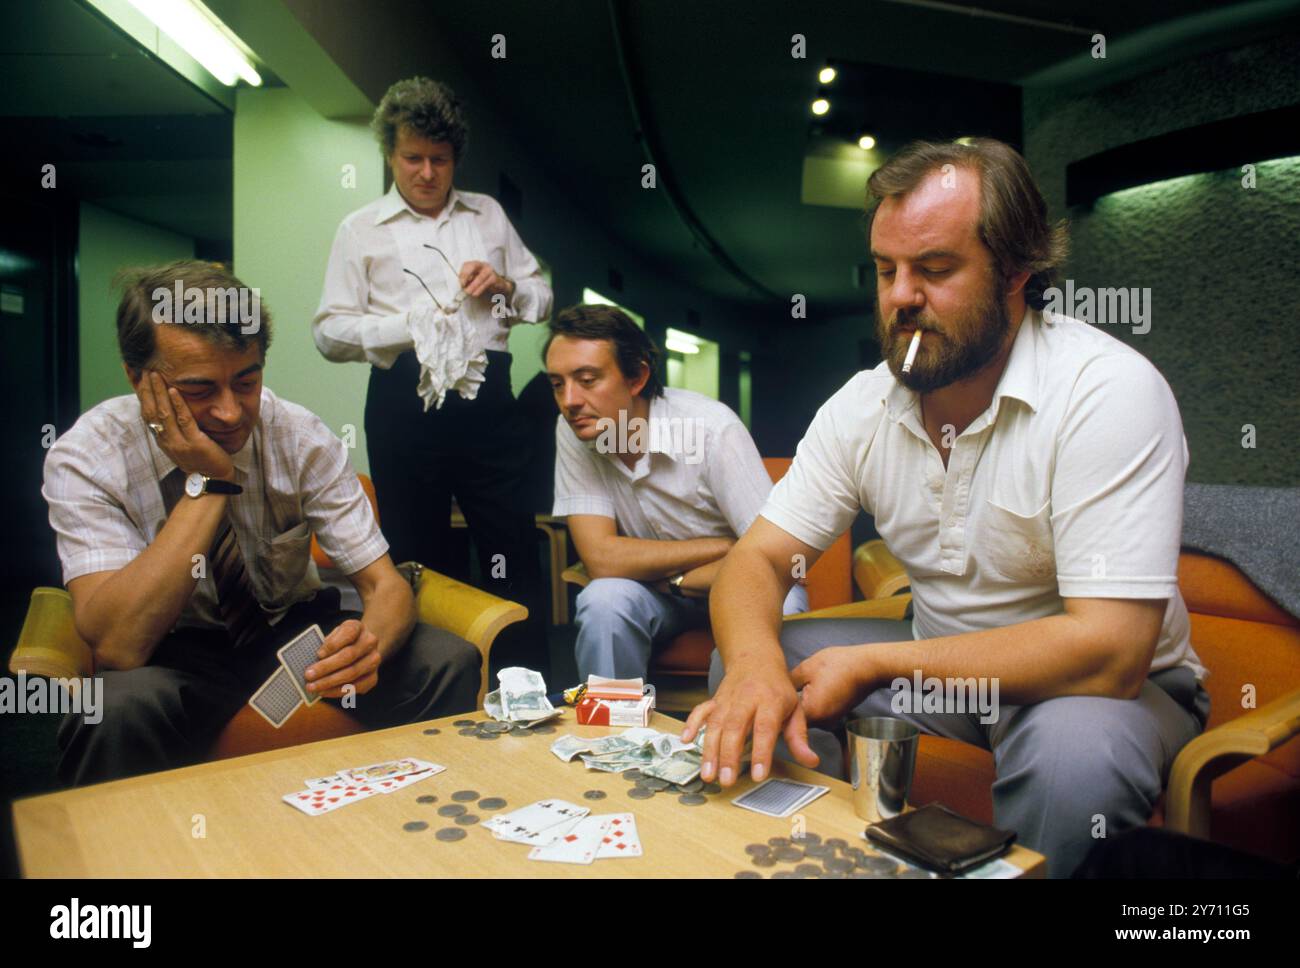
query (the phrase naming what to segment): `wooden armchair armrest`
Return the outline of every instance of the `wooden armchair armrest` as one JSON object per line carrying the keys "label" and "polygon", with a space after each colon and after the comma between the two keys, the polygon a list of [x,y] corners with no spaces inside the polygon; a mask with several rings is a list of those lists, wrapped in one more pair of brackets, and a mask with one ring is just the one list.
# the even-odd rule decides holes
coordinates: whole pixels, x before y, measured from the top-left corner
{"label": "wooden armchair armrest", "polygon": [[420,575],[416,598],[419,621],[454,633],[474,645],[481,654],[481,679],[477,707],[482,708],[484,696],[488,690],[489,655],[493,642],[502,629],[511,624],[525,620],[529,614],[527,608],[424,568]]}
{"label": "wooden armchair armrest", "polygon": [[902,589],[910,587],[910,580],[903,565],[888,549],[882,539],[874,539],[857,546],[853,556],[853,577],[865,599],[890,598]]}
{"label": "wooden armchair armrest", "polygon": [[813,618],[880,618],[901,620],[911,600],[911,593],[905,593],[887,598],[871,599],[834,606],[784,617],[787,621]]}
{"label": "wooden armchair armrest", "polygon": [[1165,825],[1168,829],[1201,838],[1210,837],[1211,785],[1214,779],[1249,759],[1266,754],[1300,733],[1300,688],[1274,701],[1205,732],[1182,748],[1172,767],[1166,793]]}
{"label": "wooden armchair armrest", "polygon": [[575,584],[581,587],[586,587],[592,580],[588,574],[583,563],[580,561],[566,569],[560,574],[565,582]]}
{"label": "wooden armchair armrest", "polygon": [[70,594],[62,588],[40,587],[33,590],[25,620],[19,635],[18,643],[9,660],[10,672],[66,679],[78,679],[92,675],[94,665],[92,651],[76,631]]}

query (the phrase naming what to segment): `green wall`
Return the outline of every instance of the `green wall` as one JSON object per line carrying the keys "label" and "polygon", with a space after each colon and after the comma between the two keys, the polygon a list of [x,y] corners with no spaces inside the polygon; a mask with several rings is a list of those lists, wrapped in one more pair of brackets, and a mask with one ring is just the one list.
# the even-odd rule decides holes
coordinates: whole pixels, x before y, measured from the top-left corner
{"label": "green wall", "polygon": [[80,408],[83,412],[106,399],[131,391],[122,369],[116,341],[115,321],[118,298],[110,287],[113,275],[122,267],[153,264],[194,256],[194,242],[190,238],[144,224],[90,204],[82,204],[79,219],[78,271]]}
{"label": "green wall", "polygon": [[359,472],[368,472],[363,423],[369,365],[358,363],[337,364],[325,360],[314,347],[310,325],[319,302],[330,247],[341,219],[383,193],[383,162],[366,121],[334,121],[323,118],[291,89],[243,89],[238,91],[234,129],[234,269],[245,285],[260,288],[262,301],[272,312],[274,331],[265,380],[277,394],[313,410],[338,436],[356,441],[351,461]]}

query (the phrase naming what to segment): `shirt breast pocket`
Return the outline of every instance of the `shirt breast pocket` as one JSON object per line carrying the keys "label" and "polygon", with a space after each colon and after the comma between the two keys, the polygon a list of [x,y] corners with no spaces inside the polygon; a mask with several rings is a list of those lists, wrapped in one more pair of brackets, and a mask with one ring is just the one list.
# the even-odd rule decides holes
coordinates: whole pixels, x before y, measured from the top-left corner
{"label": "shirt breast pocket", "polygon": [[1054,579],[1056,572],[1054,544],[1050,521],[1050,500],[1035,512],[1026,515],[1001,506],[990,500],[986,504],[984,517],[976,541],[985,564],[1002,577],[1015,582],[1038,584]]}
{"label": "shirt breast pocket", "polygon": [[304,521],[290,529],[265,541],[261,547],[256,570],[260,578],[259,598],[263,606],[269,610],[278,610],[292,604],[294,591],[300,586],[306,576],[310,562],[310,546],[311,534],[308,523]]}

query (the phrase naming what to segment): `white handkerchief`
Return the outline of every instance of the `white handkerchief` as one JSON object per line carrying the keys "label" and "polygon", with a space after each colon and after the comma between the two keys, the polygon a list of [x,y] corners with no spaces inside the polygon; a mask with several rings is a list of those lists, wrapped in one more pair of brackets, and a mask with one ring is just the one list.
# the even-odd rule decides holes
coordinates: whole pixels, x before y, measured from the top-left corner
{"label": "white handkerchief", "polygon": [[487,363],[486,351],[480,346],[473,325],[457,311],[450,315],[432,306],[422,306],[408,314],[408,325],[421,371],[417,389],[426,411],[432,406],[440,408],[448,392],[456,391],[465,399],[476,399],[479,385],[484,382]]}

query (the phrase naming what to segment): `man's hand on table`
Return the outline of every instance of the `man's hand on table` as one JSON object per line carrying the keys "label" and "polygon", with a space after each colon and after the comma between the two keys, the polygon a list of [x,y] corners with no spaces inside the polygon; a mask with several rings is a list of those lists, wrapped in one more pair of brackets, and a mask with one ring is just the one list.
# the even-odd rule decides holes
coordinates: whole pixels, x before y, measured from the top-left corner
{"label": "man's hand on table", "polygon": [[819,764],[819,757],[808,744],[805,714],[789,674],[780,660],[759,659],[748,663],[732,664],[713,697],[692,710],[682,735],[683,742],[690,742],[702,726],[707,725],[700,777],[707,782],[716,779],[723,787],[730,787],[739,778],[741,758],[748,738],[753,735],[751,775],[756,782],[769,776],[776,741],[782,734],[796,762],[811,768]]}
{"label": "man's hand on table", "polygon": [[319,652],[320,659],[305,671],[309,690],[328,698],[343,698],[345,685],[352,684],[359,695],[372,690],[377,683],[381,655],[378,649],[379,639],[358,620],[350,619],[337,626],[327,637]]}

